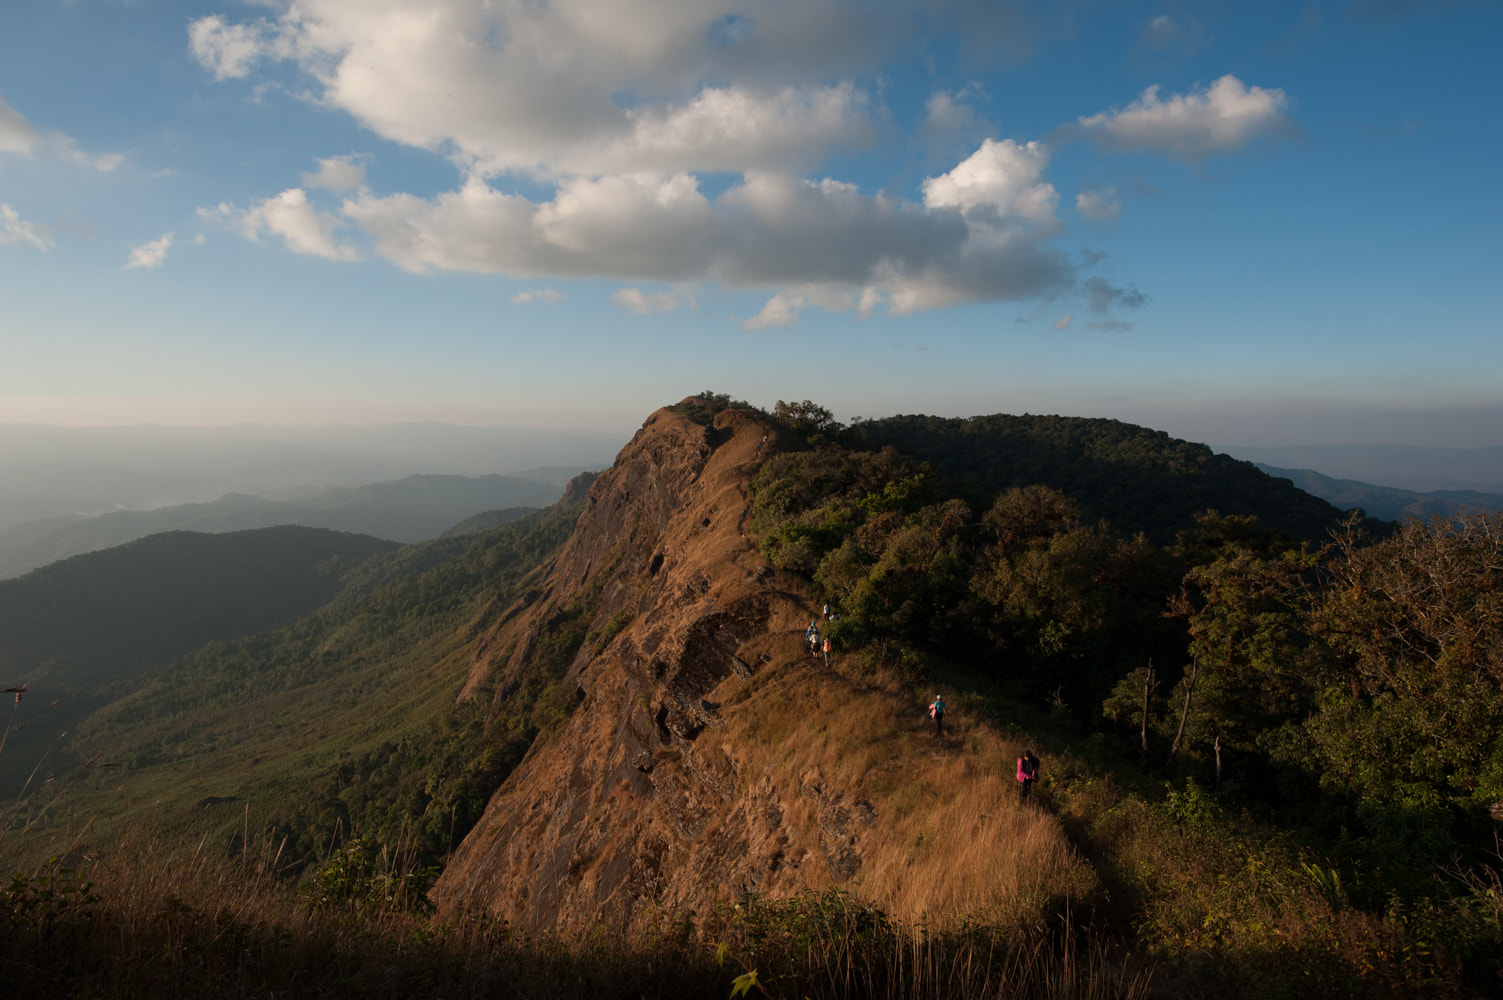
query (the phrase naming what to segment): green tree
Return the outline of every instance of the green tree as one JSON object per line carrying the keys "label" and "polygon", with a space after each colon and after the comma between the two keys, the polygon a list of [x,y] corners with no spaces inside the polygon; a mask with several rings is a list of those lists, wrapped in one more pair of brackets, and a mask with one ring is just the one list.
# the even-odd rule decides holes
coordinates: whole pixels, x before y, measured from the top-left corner
{"label": "green tree", "polygon": [[1434,827],[1448,808],[1480,813],[1503,798],[1503,513],[1488,512],[1402,523],[1392,535],[1371,544],[1353,525],[1335,539],[1338,557],[1329,563],[1310,617],[1310,630],[1322,654],[1314,680],[1316,709],[1299,729],[1300,740],[1286,739],[1280,746],[1286,759],[1309,758],[1327,789],[1354,792],[1370,819],[1402,817],[1405,823]]}

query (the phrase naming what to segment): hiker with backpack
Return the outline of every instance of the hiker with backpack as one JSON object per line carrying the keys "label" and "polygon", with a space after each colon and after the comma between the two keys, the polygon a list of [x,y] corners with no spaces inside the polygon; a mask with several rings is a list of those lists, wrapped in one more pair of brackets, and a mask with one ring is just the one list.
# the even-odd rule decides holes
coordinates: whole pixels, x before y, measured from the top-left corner
{"label": "hiker with backpack", "polygon": [[1031,750],[1025,750],[1024,754],[1017,759],[1017,768],[1016,777],[1020,787],[1020,802],[1026,801],[1029,797],[1031,787],[1038,778],[1040,773],[1040,762]]}
{"label": "hiker with backpack", "polygon": [[832,640],[827,636],[823,641],[823,650],[825,663],[825,667],[829,667],[832,648]]}
{"label": "hiker with backpack", "polygon": [[945,704],[941,696],[936,693],[934,702],[929,706],[931,718],[935,720],[936,726],[935,735],[942,735],[944,712],[945,714]]}

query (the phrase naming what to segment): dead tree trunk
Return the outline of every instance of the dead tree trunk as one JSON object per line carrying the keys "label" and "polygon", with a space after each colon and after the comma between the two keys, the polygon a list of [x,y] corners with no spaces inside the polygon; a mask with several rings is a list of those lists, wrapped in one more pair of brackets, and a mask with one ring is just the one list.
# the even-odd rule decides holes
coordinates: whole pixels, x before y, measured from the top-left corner
{"label": "dead tree trunk", "polygon": [[1144,684],[1141,736],[1140,748],[1141,746],[1142,765],[1145,770],[1148,766],[1149,756],[1148,736],[1151,700],[1151,695],[1158,685],[1154,668],[1150,658]]}
{"label": "dead tree trunk", "polygon": [[1191,704],[1194,689],[1198,674],[1198,657],[1192,661],[1192,670],[1186,686],[1186,692],[1177,733],[1165,762],[1160,769],[1160,773],[1164,772],[1174,761],[1181,746]]}
{"label": "dead tree trunk", "polygon": [[1215,740],[1214,746],[1215,754],[1215,787],[1219,789],[1222,779],[1222,738],[1218,735]]}

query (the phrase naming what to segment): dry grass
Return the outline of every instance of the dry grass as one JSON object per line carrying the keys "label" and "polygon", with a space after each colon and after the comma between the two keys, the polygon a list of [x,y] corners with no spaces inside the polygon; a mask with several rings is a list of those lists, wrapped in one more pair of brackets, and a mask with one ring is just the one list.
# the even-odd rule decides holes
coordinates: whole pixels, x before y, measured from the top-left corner
{"label": "dry grass", "polygon": [[[677,914],[661,914],[629,931],[598,928],[571,938],[521,936],[481,913],[464,913],[446,924],[413,909],[365,898],[323,904],[282,877],[274,844],[255,842],[250,856],[231,861],[138,834],[108,848],[24,866],[0,897],[0,972],[7,996],[156,998],[345,997],[478,997],[635,998],[726,997],[737,975],[756,974],[756,995],[825,998],[861,997],[946,998],[995,997],[1143,998],[1149,978],[1141,966],[1117,961],[1101,940],[1082,940],[1068,923],[1025,937],[974,927],[954,934],[921,934],[844,895],[828,893],[719,909],[698,923]],[[13,871],[17,860],[0,840],[0,855]]]}
{"label": "dry grass", "polygon": [[[1044,809],[1020,803],[1012,763],[1022,750],[983,727],[948,723],[946,735],[937,738],[923,707],[801,659],[786,659],[766,666],[741,694],[746,703],[719,738],[743,775],[763,775],[786,806],[795,810],[805,849],[815,854],[829,838],[830,807],[853,813],[860,802],[873,804],[876,819],[868,827],[847,819],[862,865],[846,887],[860,899],[878,905],[896,921],[939,931],[978,921],[1001,926],[1036,926],[1070,904],[1090,908],[1101,891],[1093,872],[1071,847],[1058,822]],[[804,887],[819,889],[831,884],[821,865],[809,865]]]}

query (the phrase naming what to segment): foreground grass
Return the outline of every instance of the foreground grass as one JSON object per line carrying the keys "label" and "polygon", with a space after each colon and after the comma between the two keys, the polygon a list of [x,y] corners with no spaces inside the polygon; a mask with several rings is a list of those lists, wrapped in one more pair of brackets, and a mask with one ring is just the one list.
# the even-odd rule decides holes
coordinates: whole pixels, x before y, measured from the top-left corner
{"label": "foreground grass", "polygon": [[810,893],[777,902],[748,898],[705,915],[654,914],[631,927],[598,927],[569,939],[521,935],[483,913],[467,913],[450,922],[436,923],[401,873],[338,856],[301,886],[278,876],[276,850],[263,844],[259,857],[232,861],[181,852],[144,839],[96,853],[80,851],[22,868],[0,894],[0,971],[7,995],[35,997],[557,997],[561,998],[785,996],[794,997],[1013,997],[1146,998],[1151,980],[1147,967],[1122,956],[1107,939],[1062,922],[1031,928],[970,927],[935,934],[890,920],[883,912],[840,892]]}

